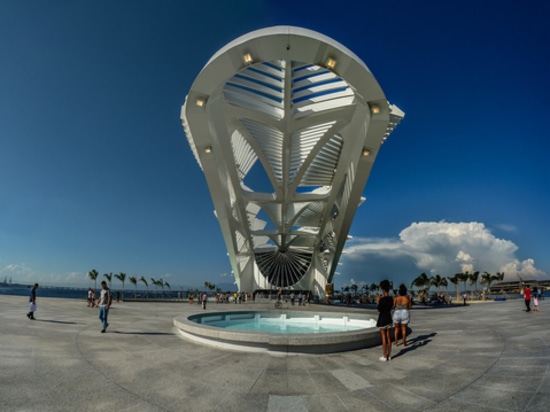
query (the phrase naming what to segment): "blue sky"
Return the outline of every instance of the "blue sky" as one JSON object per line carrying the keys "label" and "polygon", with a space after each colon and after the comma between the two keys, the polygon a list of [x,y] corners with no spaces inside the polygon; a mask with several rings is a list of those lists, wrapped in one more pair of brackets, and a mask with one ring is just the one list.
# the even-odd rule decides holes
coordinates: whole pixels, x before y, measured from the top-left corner
{"label": "blue sky", "polygon": [[408,283],[421,272],[449,276],[462,270],[505,271],[508,280],[517,279],[516,272],[527,278],[547,279],[550,274],[550,173],[547,159],[550,144],[547,121],[550,62],[548,57],[550,5],[544,1],[379,2],[369,1],[312,2],[280,1],[53,1],[49,2],[4,0],[0,4],[0,279],[56,285],[91,285],[85,274],[91,270],[165,279],[175,288],[232,282],[229,263],[204,178],[190,150],[180,124],[180,108],[193,81],[209,58],[229,41],[252,30],[280,24],[300,26],[326,34],[348,47],[366,63],[391,101],[407,113],[403,121],[382,148],[364,191],[367,200],[358,210],[335,286],[377,282],[384,278]]}

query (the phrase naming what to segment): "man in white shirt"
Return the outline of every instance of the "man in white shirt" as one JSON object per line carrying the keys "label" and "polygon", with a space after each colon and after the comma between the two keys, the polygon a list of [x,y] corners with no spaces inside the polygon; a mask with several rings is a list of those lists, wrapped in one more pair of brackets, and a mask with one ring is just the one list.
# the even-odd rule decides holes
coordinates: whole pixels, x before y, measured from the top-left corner
{"label": "man in white shirt", "polygon": [[106,282],[102,280],[101,284],[102,288],[99,300],[99,318],[102,323],[103,327],[100,333],[105,333],[107,328],[109,325],[107,321],[109,309],[111,304],[112,298],[110,290],[107,286]]}

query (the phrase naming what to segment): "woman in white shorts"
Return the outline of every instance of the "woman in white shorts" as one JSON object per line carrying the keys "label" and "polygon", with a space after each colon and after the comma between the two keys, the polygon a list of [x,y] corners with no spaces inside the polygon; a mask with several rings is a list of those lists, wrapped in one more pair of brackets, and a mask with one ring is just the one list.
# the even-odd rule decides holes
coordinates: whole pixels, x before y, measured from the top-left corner
{"label": "woman in white shorts", "polygon": [[410,299],[407,295],[407,288],[403,283],[399,287],[399,295],[394,300],[393,306],[394,310],[393,316],[392,318],[394,326],[394,345],[397,346],[399,338],[399,331],[401,330],[402,334],[403,346],[406,347],[407,326],[410,320],[410,310],[412,306],[412,303]]}

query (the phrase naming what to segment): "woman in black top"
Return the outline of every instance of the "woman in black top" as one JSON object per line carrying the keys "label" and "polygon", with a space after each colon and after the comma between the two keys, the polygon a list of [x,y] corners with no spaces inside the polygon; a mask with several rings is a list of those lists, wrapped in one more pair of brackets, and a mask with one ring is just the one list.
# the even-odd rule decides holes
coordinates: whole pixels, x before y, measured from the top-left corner
{"label": "woman in black top", "polygon": [[393,298],[389,294],[390,284],[388,280],[384,280],[380,283],[380,287],[382,290],[382,296],[378,298],[378,302],[377,309],[379,313],[377,324],[380,330],[382,339],[383,357],[380,358],[381,361],[389,361],[391,358],[391,334],[392,320],[391,311],[393,307]]}

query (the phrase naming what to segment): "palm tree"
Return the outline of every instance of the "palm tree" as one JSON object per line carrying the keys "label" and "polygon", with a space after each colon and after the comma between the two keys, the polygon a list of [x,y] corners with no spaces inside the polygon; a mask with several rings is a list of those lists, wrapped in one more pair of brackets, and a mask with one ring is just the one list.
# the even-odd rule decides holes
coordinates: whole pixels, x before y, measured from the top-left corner
{"label": "palm tree", "polygon": [[97,290],[97,280],[99,273],[97,272],[98,271],[94,269],[89,272],[88,273],[88,277],[89,275],[90,279],[94,281],[94,294]]}
{"label": "palm tree", "polygon": [[157,297],[157,291],[158,281],[156,280],[152,277],[150,279],[152,283],[155,286],[154,295],[155,300]]}
{"label": "palm tree", "polygon": [[122,285],[122,300],[124,300],[124,283],[126,278],[126,274],[121,272],[121,273],[113,275],[117,278],[117,279],[121,281]]}
{"label": "palm tree", "polygon": [[[497,272],[495,276],[494,275],[494,280],[498,282],[502,282],[504,278],[504,272]],[[501,294],[502,292],[502,287],[501,289]]]}
{"label": "palm tree", "polygon": [[[422,299],[424,299],[429,289],[430,282],[430,278],[425,274],[427,273],[421,273],[419,276],[412,281],[411,286],[413,286],[417,287],[418,291],[419,298],[420,298],[422,294]],[[428,286],[428,288],[425,287]]]}
{"label": "palm tree", "polygon": [[448,277],[448,280],[455,285],[456,299],[458,303],[459,300],[459,295],[458,284],[460,281],[460,280],[458,276],[460,274],[455,274],[454,276],[450,277]]}
{"label": "palm tree", "polygon": [[[486,285],[486,287],[487,295],[490,291],[490,289],[491,283],[497,279],[497,275],[492,275],[488,272],[484,272],[481,276],[481,280],[479,284]],[[484,300],[486,300],[486,296],[485,289],[483,291],[483,296]]]}
{"label": "palm tree", "polygon": [[471,273],[469,276],[470,285],[474,285],[474,292],[476,296],[477,294],[477,283],[479,278],[480,272],[478,271]]}
{"label": "palm tree", "polygon": [[161,278],[157,281],[158,287],[159,285],[162,289],[162,297],[164,300],[164,284],[165,286],[163,279]]}
{"label": "palm tree", "polygon": [[440,290],[441,286],[443,286],[447,287],[448,283],[446,278],[441,276],[437,274],[431,278],[430,279],[430,284],[436,287],[438,296],[440,295]]}
{"label": "palm tree", "polygon": [[114,275],[111,273],[107,274],[106,272],[103,276],[106,278],[109,284],[109,289],[111,288],[112,276]]}
{"label": "palm tree", "polygon": [[468,271],[464,272],[466,273],[457,273],[456,276],[457,276],[459,281],[464,283],[463,284],[464,288],[463,292],[466,293],[466,284],[469,279],[470,279],[470,275]]}
{"label": "palm tree", "polygon": [[356,284],[352,284],[350,288],[352,288],[350,289],[354,292],[354,296],[358,295],[357,294],[358,285]]}
{"label": "palm tree", "polygon": [[171,288],[170,284],[166,281],[164,282],[164,286],[166,286],[170,291],[171,289]]}
{"label": "palm tree", "polygon": [[147,300],[148,298],[148,283],[146,279],[145,280],[144,276],[140,276],[142,277],[138,280],[145,284],[147,292],[146,295]]}
{"label": "palm tree", "polygon": [[379,287],[376,283],[371,283],[369,287],[368,288],[369,291],[371,296],[370,295],[371,301],[375,302],[374,301],[374,299],[373,295],[378,291]]}
{"label": "palm tree", "polygon": [[130,283],[134,285],[135,290],[134,295],[134,299],[136,298],[137,294],[137,282],[138,280],[136,275],[129,277],[129,279]]}

